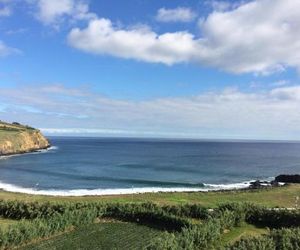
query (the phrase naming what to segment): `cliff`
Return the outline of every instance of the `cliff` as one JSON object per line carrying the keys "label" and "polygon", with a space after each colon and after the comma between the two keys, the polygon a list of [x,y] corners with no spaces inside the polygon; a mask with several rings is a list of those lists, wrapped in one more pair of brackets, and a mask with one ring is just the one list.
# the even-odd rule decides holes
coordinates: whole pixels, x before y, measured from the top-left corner
{"label": "cliff", "polygon": [[50,143],[42,134],[39,130],[26,126],[17,123],[9,124],[11,123],[0,122],[0,156],[6,155],[26,153],[50,147]]}

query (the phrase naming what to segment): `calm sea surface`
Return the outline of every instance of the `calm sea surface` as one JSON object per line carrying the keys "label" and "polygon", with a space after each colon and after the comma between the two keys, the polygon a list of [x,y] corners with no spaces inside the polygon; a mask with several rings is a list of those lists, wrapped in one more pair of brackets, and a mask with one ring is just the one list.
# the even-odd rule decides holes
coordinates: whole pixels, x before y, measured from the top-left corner
{"label": "calm sea surface", "polygon": [[15,187],[31,190],[50,190],[54,191],[65,190],[83,190],[122,189],[157,188],[206,188],[210,186],[205,184],[234,184],[256,179],[264,179],[284,173],[300,173],[300,143],[242,142],[214,142],[178,140],[134,139],[90,138],[58,138],[49,138],[54,148],[46,152],[30,154],[0,159],[0,188],[11,189]]}

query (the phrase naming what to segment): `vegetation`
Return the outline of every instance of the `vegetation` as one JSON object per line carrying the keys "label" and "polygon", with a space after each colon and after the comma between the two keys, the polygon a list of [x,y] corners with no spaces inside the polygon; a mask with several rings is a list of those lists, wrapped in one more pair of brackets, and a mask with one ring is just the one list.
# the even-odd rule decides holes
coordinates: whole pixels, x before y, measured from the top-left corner
{"label": "vegetation", "polygon": [[[0,122],[0,136],[6,136],[4,135],[9,136],[11,132],[22,132],[28,130],[35,130],[34,128],[30,127],[27,125],[23,125],[17,122],[9,123],[1,121]],[[1,137],[0,138],[1,140]]]}
{"label": "vegetation", "polygon": [[141,249],[148,246],[152,239],[160,235],[162,232],[153,228],[133,223],[127,223],[115,221],[111,221],[105,222],[105,221],[86,226],[80,227],[77,230],[56,236],[48,240],[40,241],[21,248],[23,250],[32,250],[63,249],[102,249]]}
{"label": "vegetation", "polygon": [[222,203],[235,202],[246,202],[269,207],[283,207],[292,208],[296,206],[296,197],[298,197],[300,193],[300,184],[290,184],[287,186],[276,188],[254,190],[205,192],[195,192],[173,193],[152,193],[123,195],[101,196],[71,197],[56,197],[52,196],[30,195],[15,193],[0,191],[0,199],[5,200],[17,200],[31,202],[89,202],[104,202],[133,203],[152,202],[161,205],[195,204],[199,204],[203,206],[213,208]]}
{"label": "vegetation", "polygon": [[265,235],[258,237],[251,237],[243,238],[232,245],[227,247],[228,250],[239,250],[250,249],[259,250],[264,249],[269,250],[267,249],[284,250],[291,250],[300,249],[300,228],[294,229],[289,229],[285,228],[283,229],[271,231],[270,235]]}
{"label": "vegetation", "polygon": [[231,230],[226,231],[222,234],[220,242],[222,246],[231,245],[233,244],[242,238],[249,237],[258,237],[262,235],[263,234],[267,234],[269,233],[269,229],[267,228],[259,227],[251,224],[245,223],[238,227],[236,227]]}
{"label": "vegetation", "polygon": [[[187,204],[174,206],[149,203],[115,203],[93,202],[71,202],[55,203],[11,201],[1,200],[0,205],[0,214],[2,218],[19,221],[6,227],[0,227],[0,247],[5,248],[23,245],[38,241],[37,245],[32,243],[31,247],[47,246],[48,242],[43,239],[55,236],[50,242],[54,240],[58,248],[62,249],[67,246],[76,246],[74,238],[79,237],[76,242],[85,242],[93,248],[102,244],[106,245],[110,241],[118,248],[121,238],[130,233],[132,240],[125,243],[133,248],[142,246],[147,249],[210,249],[214,248],[223,249],[297,249],[300,245],[300,231],[299,227],[300,217],[300,210],[273,209],[246,203],[230,203],[222,204],[212,210],[197,204],[191,205]],[[238,229],[251,227],[255,229],[256,234],[262,233],[260,237],[250,238],[241,237],[233,239],[227,236]],[[109,231],[117,225],[124,228],[121,237],[113,240],[115,233],[109,237],[100,233],[102,227]],[[156,236],[150,241],[151,237],[132,243],[142,235],[149,235]],[[264,230],[258,231],[257,226],[264,226]],[[109,219],[109,225],[100,221]],[[132,222],[145,225],[144,226],[132,224]],[[117,221],[131,222],[123,224]],[[87,233],[91,237],[86,239]],[[272,229],[267,231],[266,227]],[[63,233],[62,235],[54,236]]]}
{"label": "vegetation", "polygon": [[[0,244],[0,248],[9,248],[13,246],[23,246],[28,249],[42,249],[53,246],[57,249],[77,249],[81,246],[88,246],[88,249],[99,249],[101,245],[105,249],[121,249],[125,242],[128,249],[183,249],[297,249],[299,241],[300,211],[288,209],[276,209],[270,207],[295,207],[295,200],[300,192],[300,185],[295,184],[279,188],[260,190],[234,191],[202,193],[167,193],[93,197],[57,197],[37,196],[0,192]],[[129,239],[124,240],[127,234]]]}

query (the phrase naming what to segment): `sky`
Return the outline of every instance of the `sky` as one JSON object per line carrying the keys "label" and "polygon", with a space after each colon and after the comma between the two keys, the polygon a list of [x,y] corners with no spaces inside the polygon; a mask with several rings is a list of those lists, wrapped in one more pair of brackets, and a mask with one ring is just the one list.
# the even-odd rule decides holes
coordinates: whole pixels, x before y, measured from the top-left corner
{"label": "sky", "polygon": [[191,138],[200,139],[233,139],[300,140],[300,0],[233,0],[229,1],[205,0],[128,0],[0,0],[0,120],[16,121],[36,127],[48,135]]}

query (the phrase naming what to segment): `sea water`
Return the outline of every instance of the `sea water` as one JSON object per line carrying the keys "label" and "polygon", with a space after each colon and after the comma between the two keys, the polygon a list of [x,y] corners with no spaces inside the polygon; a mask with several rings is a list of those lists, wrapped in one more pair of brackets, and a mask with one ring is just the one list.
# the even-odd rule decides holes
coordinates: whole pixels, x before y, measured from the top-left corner
{"label": "sea water", "polygon": [[227,141],[212,141],[190,140],[107,138],[61,137],[51,137],[50,140],[53,147],[46,151],[9,157],[1,157],[0,162],[0,186],[3,190],[34,194],[63,195],[89,195],[134,193],[168,191],[203,191],[220,189],[239,188],[248,187],[249,181],[259,179],[270,179],[279,174],[295,174],[300,172],[300,143],[292,142]]}

